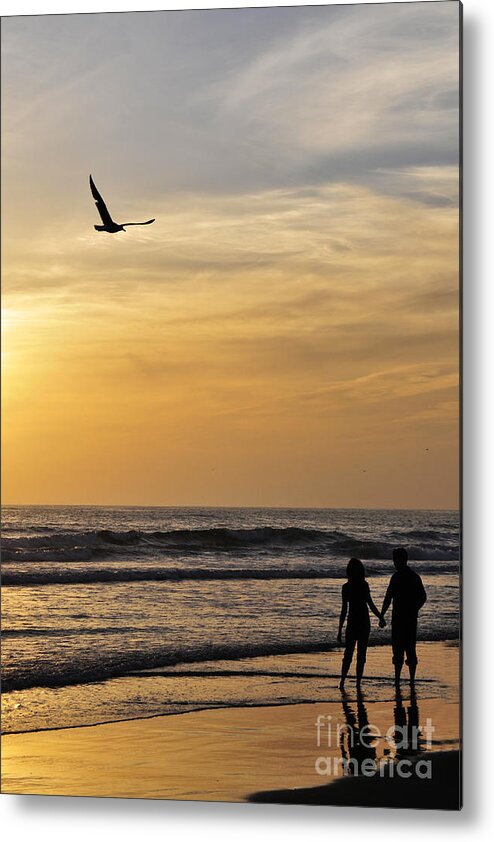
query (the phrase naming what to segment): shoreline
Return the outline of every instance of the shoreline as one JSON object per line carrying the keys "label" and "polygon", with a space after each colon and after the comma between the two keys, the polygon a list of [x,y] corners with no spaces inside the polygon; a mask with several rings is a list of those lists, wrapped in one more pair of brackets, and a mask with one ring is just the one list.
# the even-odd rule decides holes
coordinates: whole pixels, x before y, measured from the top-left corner
{"label": "shoreline", "polygon": [[[169,671],[172,675],[196,673],[198,667],[205,664],[210,665],[226,663],[237,665],[247,662],[293,657],[320,656],[337,659],[338,667],[336,673],[323,672],[325,677],[339,678],[339,668],[344,645],[339,643],[330,644],[321,642],[312,646],[301,645],[290,648],[284,647],[279,650],[268,648],[248,653],[244,652],[236,657],[230,655],[228,651],[219,653],[217,657],[211,659],[200,656],[188,659],[160,663],[156,666],[148,666],[141,669],[137,667],[112,673],[97,675],[83,681],[81,676],[72,678],[63,677],[58,681],[54,679],[34,684],[24,682],[7,677],[2,680],[3,693],[6,694],[36,690],[59,690],[69,687],[83,686],[138,676],[142,677]],[[417,646],[447,646],[453,648],[459,648],[459,634],[452,632],[448,636],[434,637],[417,637]],[[368,651],[379,650],[390,647],[390,632],[383,632],[381,640],[374,638],[369,642]],[[379,677],[386,679],[390,678],[389,672]],[[236,671],[232,668],[232,674]]]}
{"label": "shoreline", "polygon": [[[217,660],[182,663],[135,671],[103,681],[15,690],[3,691],[1,703],[3,735],[11,735],[90,727],[117,722],[125,722],[228,708],[269,707],[340,700],[338,689],[342,652],[340,648],[328,650],[254,656],[233,660]],[[418,642],[420,665],[416,691],[423,696],[443,696],[450,700],[457,697],[459,677],[457,641]],[[376,701],[391,702],[394,697],[394,683],[391,673],[391,658],[389,644],[384,643],[369,647],[363,690]]]}
{"label": "shoreline", "polygon": [[[181,711],[179,710],[125,718],[111,719],[90,723],[28,729],[23,731],[16,731],[2,732],[2,736],[11,737],[49,732],[91,728],[97,728],[104,725],[121,724],[130,722],[141,721],[178,716],[184,716],[208,711],[262,708],[290,707],[302,704],[306,705],[317,704],[317,701],[292,701],[288,702],[274,701],[272,702],[254,702],[230,703],[223,705],[206,705],[202,707],[194,707],[190,709]],[[430,679],[416,680],[416,687],[429,683]],[[384,703],[393,703],[393,697],[380,699]],[[329,673],[327,677],[339,680],[339,675]],[[406,681],[402,684],[407,685]]]}
{"label": "shoreline", "polygon": [[[317,719],[345,730],[367,722],[382,734],[366,755],[384,763],[392,762],[399,749],[384,736],[404,725],[409,727],[417,720],[424,734],[429,718],[436,728],[426,756],[437,755],[435,763],[446,763],[454,780],[455,763],[452,752],[460,746],[460,714],[456,678],[460,652],[452,646],[442,649],[441,672],[451,677],[440,696],[430,696],[431,686],[418,684],[416,698],[410,696],[407,682],[403,682],[403,697],[374,699],[371,681],[361,697],[357,697],[353,679],[348,681],[348,692],[331,699],[301,703],[260,704],[216,707],[99,724],[3,735],[2,740],[2,791],[10,793],[76,795],[216,801],[261,801],[300,803],[337,803],[327,800],[330,787],[352,786],[351,803],[356,805],[363,796],[354,789],[359,779],[341,781],[333,773],[321,775],[315,765],[322,752],[326,757],[341,758],[341,740],[333,739],[330,746],[317,746]],[[379,647],[384,657],[373,657],[373,667],[381,673],[389,670],[389,652]],[[425,672],[427,654],[437,665],[437,651],[432,644],[422,655],[421,664]],[[400,797],[383,781],[379,790],[396,799]],[[414,755],[423,754],[423,739]],[[446,761],[438,761],[439,753],[448,755]],[[412,787],[405,788],[412,797]]]}

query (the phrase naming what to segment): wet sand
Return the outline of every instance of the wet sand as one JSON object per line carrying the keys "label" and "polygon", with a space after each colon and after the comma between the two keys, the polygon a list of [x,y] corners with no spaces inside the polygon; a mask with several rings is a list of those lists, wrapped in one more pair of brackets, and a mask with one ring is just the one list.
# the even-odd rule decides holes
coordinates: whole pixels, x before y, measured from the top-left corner
{"label": "wet sand", "polygon": [[[303,704],[215,709],[79,728],[10,735],[2,737],[2,791],[12,793],[158,798],[185,800],[238,801],[251,800],[300,803],[379,803],[386,791],[394,807],[404,796],[408,806],[436,806],[407,801],[430,799],[434,784],[441,779],[454,802],[458,767],[454,750],[459,748],[458,649],[446,645],[421,644],[421,662],[434,661],[443,681],[448,678],[448,690],[437,699],[426,695],[430,685],[418,683],[415,702],[404,681],[402,698],[374,702],[369,694],[357,700],[353,681],[348,681],[348,692],[341,700]],[[342,743],[357,760],[374,758],[386,771],[402,757],[438,754],[433,765],[433,782],[421,787],[422,795],[414,795],[416,776],[396,789],[396,784],[378,775],[373,778],[341,778]],[[422,734],[411,754],[392,739],[396,726],[410,725],[417,720]],[[350,731],[366,722],[373,727],[371,746],[362,752],[348,743]],[[370,655],[378,667],[389,671],[389,647],[378,647]],[[427,728],[429,719],[435,731]]]}

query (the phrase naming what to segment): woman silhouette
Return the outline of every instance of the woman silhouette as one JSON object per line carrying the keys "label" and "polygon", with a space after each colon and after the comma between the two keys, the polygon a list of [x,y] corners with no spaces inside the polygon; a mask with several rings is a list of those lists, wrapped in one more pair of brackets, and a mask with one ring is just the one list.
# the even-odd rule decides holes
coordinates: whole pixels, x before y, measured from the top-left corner
{"label": "woman silhouette", "polygon": [[384,622],[382,616],[376,607],[371,597],[369,586],[365,577],[365,567],[358,558],[351,558],[347,566],[346,573],[348,581],[342,586],[342,606],[339,623],[338,640],[341,644],[343,627],[348,611],[348,618],[345,635],[345,645],[339,689],[343,690],[346,677],[351,664],[355,648],[357,644],[357,665],[356,669],[357,689],[360,689],[366,658],[366,654],[370,630],[369,606],[380,622],[381,626]]}

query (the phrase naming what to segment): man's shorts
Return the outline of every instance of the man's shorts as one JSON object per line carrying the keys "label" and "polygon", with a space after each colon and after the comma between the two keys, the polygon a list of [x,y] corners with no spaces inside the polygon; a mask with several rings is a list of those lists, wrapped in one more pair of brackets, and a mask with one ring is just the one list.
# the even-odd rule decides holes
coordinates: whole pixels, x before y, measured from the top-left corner
{"label": "man's shorts", "polygon": [[417,621],[415,619],[409,622],[397,624],[392,622],[392,640],[393,662],[396,665],[402,665],[406,654],[406,665],[412,666],[417,664],[416,646],[417,628]]}

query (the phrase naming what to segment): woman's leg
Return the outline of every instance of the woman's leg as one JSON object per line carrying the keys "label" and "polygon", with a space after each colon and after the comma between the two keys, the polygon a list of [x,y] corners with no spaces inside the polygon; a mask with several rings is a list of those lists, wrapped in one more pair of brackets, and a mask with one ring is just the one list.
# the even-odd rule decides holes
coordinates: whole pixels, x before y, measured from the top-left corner
{"label": "woman's leg", "polygon": [[356,670],[357,688],[358,690],[360,687],[364,672],[369,635],[370,632],[366,631],[360,635],[358,639],[357,652],[357,666]]}
{"label": "woman's leg", "polygon": [[341,674],[341,678],[339,686],[340,691],[344,689],[344,685],[352,660],[356,642],[356,638],[351,632],[349,633],[348,628],[345,637],[345,648],[342,663]]}

